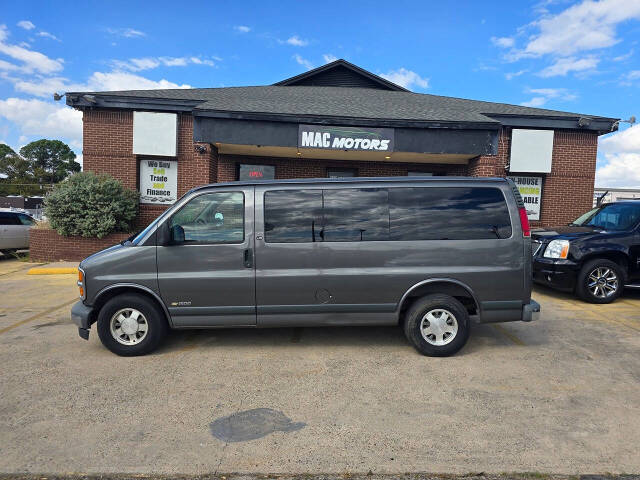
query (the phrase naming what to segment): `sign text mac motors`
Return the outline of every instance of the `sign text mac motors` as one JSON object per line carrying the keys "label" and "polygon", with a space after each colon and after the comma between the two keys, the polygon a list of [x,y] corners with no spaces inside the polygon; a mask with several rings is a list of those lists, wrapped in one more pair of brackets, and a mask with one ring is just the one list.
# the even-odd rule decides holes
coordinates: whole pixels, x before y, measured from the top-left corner
{"label": "sign text mac motors", "polygon": [[298,148],[305,148],[326,149],[337,150],[381,151],[392,152],[394,147],[394,129],[390,128],[369,128],[311,125],[306,125],[300,124],[298,134]]}

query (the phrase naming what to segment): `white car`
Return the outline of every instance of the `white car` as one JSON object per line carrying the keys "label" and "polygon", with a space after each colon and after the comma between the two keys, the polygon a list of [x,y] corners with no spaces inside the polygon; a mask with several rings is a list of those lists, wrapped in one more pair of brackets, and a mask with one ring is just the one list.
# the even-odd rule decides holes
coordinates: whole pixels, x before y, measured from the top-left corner
{"label": "white car", "polygon": [[14,250],[29,248],[29,229],[36,224],[35,219],[25,213],[6,211],[0,211],[0,250],[4,253]]}

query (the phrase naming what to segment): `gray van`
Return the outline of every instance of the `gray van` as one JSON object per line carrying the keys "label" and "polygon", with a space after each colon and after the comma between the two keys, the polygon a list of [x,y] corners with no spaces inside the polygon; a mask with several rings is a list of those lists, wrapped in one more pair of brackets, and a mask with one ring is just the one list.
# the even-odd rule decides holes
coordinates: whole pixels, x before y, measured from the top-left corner
{"label": "gray van", "polygon": [[101,342],[116,355],[141,355],[153,351],[171,329],[237,327],[299,327],[353,325],[400,325],[417,351],[430,356],[449,356],[464,346],[470,333],[470,322],[533,321],[541,307],[531,299],[531,241],[526,212],[516,186],[503,178],[399,177],[389,178],[323,179],[220,183],[192,189],[137,236],[81,261],[78,283],[82,298],[70,312],[82,338],[88,339],[90,326],[95,322]]}

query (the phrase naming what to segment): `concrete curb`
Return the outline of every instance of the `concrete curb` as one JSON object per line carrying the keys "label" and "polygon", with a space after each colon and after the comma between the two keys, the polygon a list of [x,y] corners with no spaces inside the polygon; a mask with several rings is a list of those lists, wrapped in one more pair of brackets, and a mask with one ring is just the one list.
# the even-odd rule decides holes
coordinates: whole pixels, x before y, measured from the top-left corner
{"label": "concrete curb", "polygon": [[66,274],[77,274],[79,268],[75,267],[35,267],[28,270],[27,273],[29,275],[43,275]]}

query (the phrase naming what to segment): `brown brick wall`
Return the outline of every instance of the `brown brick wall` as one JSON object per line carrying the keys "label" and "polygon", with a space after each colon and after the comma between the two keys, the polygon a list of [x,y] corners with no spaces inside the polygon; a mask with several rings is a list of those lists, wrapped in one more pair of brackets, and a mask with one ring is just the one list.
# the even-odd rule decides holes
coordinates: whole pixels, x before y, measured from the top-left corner
{"label": "brown brick wall", "polygon": [[55,230],[42,228],[32,228],[30,231],[30,260],[40,262],[63,261],[80,261],[90,255],[104,249],[121,242],[131,235],[128,233],[115,233],[101,239],[95,238],[87,238],[74,236],[70,237],[64,237],[59,235]]}
{"label": "brown brick wall", "polygon": [[[543,178],[540,221],[531,222],[533,226],[566,224],[591,208],[593,203],[593,190],[594,186],[598,137],[596,133],[566,130],[556,130],[554,136],[554,142],[552,156],[552,171],[548,174],[518,172],[512,175],[531,176],[542,176]],[[508,174],[505,167],[509,164],[511,138],[511,129],[505,127],[500,136],[497,156],[481,156],[469,162],[469,176],[504,176]]]}
{"label": "brown brick wall", "polygon": [[357,169],[358,176],[365,177],[394,176],[406,176],[409,170],[421,171],[453,175],[466,175],[467,165],[423,164],[413,164],[407,163],[328,160],[296,158],[254,157],[248,156],[228,155],[220,154],[218,161],[218,182],[237,181],[237,165],[242,163],[251,164],[274,165],[276,179],[301,178],[318,178],[327,177],[327,168],[353,168]]}
{"label": "brown brick wall", "polygon": [[[178,128],[178,194],[182,195],[191,188],[202,184],[236,180],[238,163],[250,163],[275,165],[277,179],[296,178],[327,177],[327,168],[357,168],[359,176],[405,176],[408,170],[420,170],[451,175],[494,176],[505,176],[510,154],[511,128],[506,128],[499,134],[498,155],[481,156],[469,161],[469,165],[419,164],[322,160],[299,158],[283,158],[218,155],[216,148],[209,144],[193,144],[193,120],[191,115],[180,114]],[[542,220],[534,225],[549,225],[568,222],[590,208],[592,201],[597,145],[596,133],[573,131],[556,131],[554,140],[552,173],[543,175],[543,190],[541,210]],[[137,188],[138,168],[136,157],[132,153],[133,113],[124,111],[88,110],[84,112],[84,169],[107,173],[121,180],[128,188]],[[142,204],[137,224],[142,228],[161,213],[166,207]],[[205,147],[201,153],[194,147]]]}

